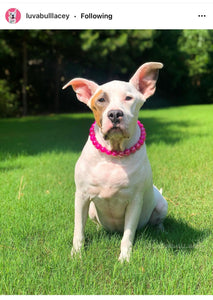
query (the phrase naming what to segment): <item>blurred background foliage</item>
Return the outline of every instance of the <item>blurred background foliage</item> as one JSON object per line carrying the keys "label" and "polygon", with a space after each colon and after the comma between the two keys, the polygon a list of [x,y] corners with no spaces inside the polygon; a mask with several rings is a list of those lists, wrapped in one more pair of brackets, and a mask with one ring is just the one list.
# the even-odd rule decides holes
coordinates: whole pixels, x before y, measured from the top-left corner
{"label": "blurred background foliage", "polygon": [[75,77],[84,77],[100,84],[113,79],[128,80],[140,65],[149,61],[158,61],[164,63],[164,68],[160,72],[158,86],[155,96],[145,104],[145,107],[153,108],[165,106],[213,103],[213,87],[212,83],[213,57],[213,30],[208,30],[0,30],[0,117],[5,117],[49,113],[84,111],[86,107],[77,100],[71,88],[62,91],[62,87],[66,82]]}

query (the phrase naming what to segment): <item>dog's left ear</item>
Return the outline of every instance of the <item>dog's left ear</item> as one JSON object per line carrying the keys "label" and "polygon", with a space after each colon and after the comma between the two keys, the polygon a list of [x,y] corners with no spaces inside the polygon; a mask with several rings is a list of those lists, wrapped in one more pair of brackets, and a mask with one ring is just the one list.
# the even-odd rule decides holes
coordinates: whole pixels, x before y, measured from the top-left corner
{"label": "dog's left ear", "polygon": [[68,82],[63,88],[64,89],[71,85],[76,93],[77,98],[82,102],[83,102],[88,105],[90,99],[95,92],[98,88],[100,86],[94,82],[86,79],[80,78],[75,78]]}
{"label": "dog's left ear", "polygon": [[156,84],[158,77],[159,70],[163,67],[163,63],[154,62],[150,62],[142,65],[136,72],[130,80],[130,83],[135,86],[136,89],[144,95],[145,100],[149,97],[154,94],[156,88]]}

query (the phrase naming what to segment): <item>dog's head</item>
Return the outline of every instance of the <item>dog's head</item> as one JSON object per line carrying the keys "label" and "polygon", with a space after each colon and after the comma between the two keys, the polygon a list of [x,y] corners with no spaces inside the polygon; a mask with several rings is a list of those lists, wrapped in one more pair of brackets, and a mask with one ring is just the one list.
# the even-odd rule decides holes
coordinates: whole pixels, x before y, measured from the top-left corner
{"label": "dog's head", "polygon": [[78,99],[88,105],[93,112],[96,121],[105,139],[118,138],[128,138],[131,136],[133,128],[137,121],[139,110],[148,97],[154,94],[159,71],[164,66],[160,63],[154,62],[144,64],[138,69],[129,82],[119,81],[112,81],[99,86],[99,85],[92,81],[80,78],[76,78],[67,83],[63,88],[64,89],[70,85],[71,85],[76,93]]}
{"label": "dog's head", "polygon": [[15,19],[16,17],[16,10],[12,12],[10,10],[9,12],[9,16],[11,19]]}

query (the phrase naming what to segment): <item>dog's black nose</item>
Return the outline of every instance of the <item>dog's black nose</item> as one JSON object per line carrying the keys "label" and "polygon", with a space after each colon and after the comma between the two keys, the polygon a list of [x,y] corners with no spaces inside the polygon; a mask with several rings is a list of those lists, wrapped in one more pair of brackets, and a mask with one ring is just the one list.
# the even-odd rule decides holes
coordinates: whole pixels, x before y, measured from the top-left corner
{"label": "dog's black nose", "polygon": [[122,119],[123,115],[124,115],[122,111],[120,110],[110,110],[107,115],[108,117],[114,125],[119,124],[121,119]]}

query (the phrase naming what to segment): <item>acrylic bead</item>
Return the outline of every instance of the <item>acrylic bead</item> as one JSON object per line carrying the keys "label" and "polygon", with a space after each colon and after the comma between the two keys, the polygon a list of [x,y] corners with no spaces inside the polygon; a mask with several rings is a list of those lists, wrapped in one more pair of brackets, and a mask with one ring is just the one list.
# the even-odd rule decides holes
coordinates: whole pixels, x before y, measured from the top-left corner
{"label": "acrylic bead", "polygon": [[111,155],[113,153],[111,151],[107,150],[106,153],[107,155]]}
{"label": "acrylic bead", "polygon": [[126,149],[124,152],[125,155],[130,155],[131,151],[130,153],[130,149]]}

